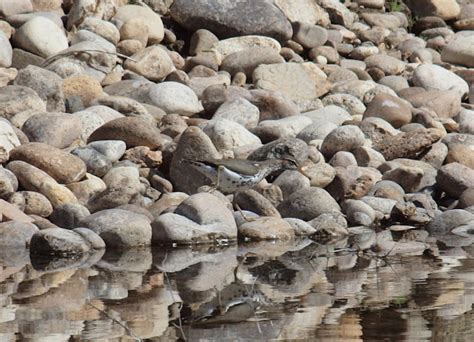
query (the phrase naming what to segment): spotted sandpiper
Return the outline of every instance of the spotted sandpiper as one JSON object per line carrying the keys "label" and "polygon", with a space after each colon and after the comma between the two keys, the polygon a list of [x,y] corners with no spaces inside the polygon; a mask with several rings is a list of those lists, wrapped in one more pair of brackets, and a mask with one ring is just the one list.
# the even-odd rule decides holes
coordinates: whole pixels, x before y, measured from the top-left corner
{"label": "spotted sandpiper", "polygon": [[264,161],[255,161],[243,159],[222,159],[190,160],[185,161],[213,181],[213,188],[218,189],[225,193],[232,193],[238,190],[253,187],[261,181],[267,176],[272,173],[281,170],[297,170],[303,174],[306,175],[296,160],[290,156],[284,156],[279,159],[272,159]]}

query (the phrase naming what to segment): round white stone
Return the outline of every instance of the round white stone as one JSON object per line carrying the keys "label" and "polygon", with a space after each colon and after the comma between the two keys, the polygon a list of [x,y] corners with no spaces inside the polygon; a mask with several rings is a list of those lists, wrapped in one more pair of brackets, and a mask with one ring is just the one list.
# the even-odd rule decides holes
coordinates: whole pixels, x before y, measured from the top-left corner
{"label": "round white stone", "polygon": [[21,48],[45,58],[50,57],[68,48],[68,41],[64,31],[59,28],[53,21],[44,17],[38,16],[29,20],[17,30],[13,38],[13,40],[17,46]]}
{"label": "round white stone", "polygon": [[162,109],[169,114],[174,113],[186,116],[191,116],[203,110],[203,106],[199,101],[197,96],[192,89],[180,83],[171,81],[169,82],[165,82],[154,85],[150,88],[149,94],[152,104]]}

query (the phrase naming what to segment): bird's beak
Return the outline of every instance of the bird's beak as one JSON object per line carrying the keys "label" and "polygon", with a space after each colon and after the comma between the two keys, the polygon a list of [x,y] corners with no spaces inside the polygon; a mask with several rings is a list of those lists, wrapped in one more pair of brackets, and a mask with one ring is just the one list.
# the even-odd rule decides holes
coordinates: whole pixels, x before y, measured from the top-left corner
{"label": "bird's beak", "polygon": [[311,176],[304,171],[303,168],[304,167],[298,167],[298,168],[297,170],[302,174],[308,178],[311,179]]}

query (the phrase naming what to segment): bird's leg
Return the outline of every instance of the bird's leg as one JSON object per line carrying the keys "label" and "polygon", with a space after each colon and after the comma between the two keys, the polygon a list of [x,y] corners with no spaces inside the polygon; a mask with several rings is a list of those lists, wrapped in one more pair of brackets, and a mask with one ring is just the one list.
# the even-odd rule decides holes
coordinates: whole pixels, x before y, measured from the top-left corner
{"label": "bird's leg", "polygon": [[209,190],[208,191],[208,192],[212,192],[216,191],[219,187],[220,183],[220,177],[223,167],[224,166],[219,165],[217,168],[216,182],[212,184],[211,185]]}
{"label": "bird's leg", "polygon": [[244,220],[248,222],[251,222],[256,221],[257,218],[251,217],[246,216],[240,207],[237,203],[234,203],[234,205],[241,215]]}

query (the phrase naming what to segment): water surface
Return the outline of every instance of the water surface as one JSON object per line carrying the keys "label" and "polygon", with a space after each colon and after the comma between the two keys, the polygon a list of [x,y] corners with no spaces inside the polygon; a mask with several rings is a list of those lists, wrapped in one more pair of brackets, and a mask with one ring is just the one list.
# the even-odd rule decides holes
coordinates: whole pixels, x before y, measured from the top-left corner
{"label": "water surface", "polygon": [[259,243],[235,246],[168,249],[162,248],[132,250],[121,253],[110,252],[77,259],[33,260],[23,251],[1,250],[0,258],[0,341],[131,341],[135,340],[162,341],[184,340],[193,341],[299,340],[320,341],[375,341],[388,340],[425,341],[474,341],[474,249],[470,247],[441,250],[441,256],[393,257],[377,257],[345,248],[343,244],[321,245],[306,239],[292,244],[274,243]]}

